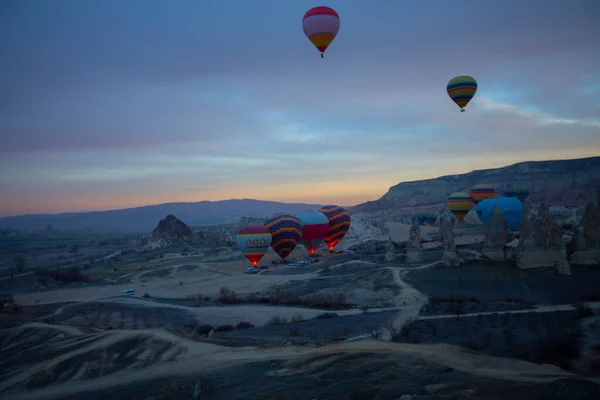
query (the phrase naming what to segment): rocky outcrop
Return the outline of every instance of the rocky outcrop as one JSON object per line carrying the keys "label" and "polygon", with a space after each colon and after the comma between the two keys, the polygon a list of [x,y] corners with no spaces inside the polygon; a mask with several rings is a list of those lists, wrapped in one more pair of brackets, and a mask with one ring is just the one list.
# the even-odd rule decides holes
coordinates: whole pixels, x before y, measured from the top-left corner
{"label": "rocky outcrop", "polygon": [[492,211],[490,219],[485,229],[483,255],[493,260],[502,260],[506,259],[505,246],[509,239],[509,228],[503,214],[499,207],[495,205]]}
{"label": "rocky outcrop", "polygon": [[454,236],[452,230],[453,225],[451,220],[447,216],[443,216],[440,220],[440,238],[444,248],[444,252],[442,258],[442,262],[444,266],[448,267],[452,267],[459,266],[460,262],[456,249],[456,245],[454,240]]}
{"label": "rocky outcrop", "polygon": [[356,244],[349,247],[348,250],[356,251],[362,255],[372,255],[383,254],[387,253],[388,245],[388,241],[382,240],[371,239],[365,241],[361,243]]}
{"label": "rocky outcrop", "polygon": [[175,216],[170,214],[160,221],[158,225],[152,232],[152,237],[156,238],[177,239],[192,240],[193,234],[189,227]]}
{"label": "rocky outcrop", "polygon": [[404,249],[406,249],[406,245],[404,245],[394,242],[390,237],[387,244],[387,248],[385,256],[385,261],[388,262],[392,262],[399,259],[402,256],[401,251]]}
{"label": "rocky outcrop", "polygon": [[550,204],[558,204],[569,207],[574,206],[584,207],[590,199],[591,193],[590,188],[600,185],[600,156],[582,159],[547,161],[524,162],[501,168],[475,171],[465,174],[445,176],[433,179],[410,182],[404,182],[391,187],[381,199],[361,204],[351,208],[351,212],[372,212],[384,210],[397,210],[413,206],[431,205],[431,211],[444,205],[449,194],[458,191],[469,191],[475,184],[484,183],[490,184],[500,193],[510,185],[514,187],[523,186],[528,188],[531,194],[527,200],[528,204],[538,204],[544,201]]}
{"label": "rocky outcrop", "polygon": [[409,239],[407,246],[406,262],[411,263],[418,263],[423,261],[423,253],[421,236],[421,232],[419,224],[415,221],[412,225],[410,230]]}
{"label": "rocky outcrop", "polygon": [[585,209],[584,214],[576,231],[569,249],[569,263],[576,265],[587,265],[600,264],[600,206],[597,202],[588,204]]}
{"label": "rocky outcrop", "polygon": [[553,223],[550,214],[549,208],[546,204],[542,204],[539,209],[537,215],[527,222],[522,222],[521,227],[521,247],[520,252],[517,258],[517,267],[521,269],[549,268],[555,268],[559,274],[570,275],[571,271],[567,256],[565,245],[562,239],[562,233],[558,227]]}

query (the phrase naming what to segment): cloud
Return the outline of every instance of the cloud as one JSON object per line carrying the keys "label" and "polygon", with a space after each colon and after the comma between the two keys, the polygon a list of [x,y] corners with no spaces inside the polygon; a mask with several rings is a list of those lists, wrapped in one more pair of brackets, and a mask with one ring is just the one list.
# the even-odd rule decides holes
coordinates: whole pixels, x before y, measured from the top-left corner
{"label": "cloud", "polygon": [[[151,0],[62,1],[57,5],[6,0],[0,6],[0,56],[4,61],[0,75],[0,168],[0,185],[11,192],[11,200],[0,204],[0,210],[16,210],[21,199],[36,192],[48,200],[39,209],[53,208],[63,199],[70,208],[74,198],[95,206],[166,200],[272,195],[290,199],[317,197],[372,198],[398,182],[543,157],[597,155],[600,147],[600,51],[599,2],[544,0],[489,2],[469,0],[458,2],[330,1],[342,16],[341,31],[323,60],[302,34],[299,19],[313,4],[308,1],[283,2],[272,0],[208,4],[182,0],[172,4]],[[450,77],[467,73],[477,78],[480,90],[462,114],[445,93]]]}

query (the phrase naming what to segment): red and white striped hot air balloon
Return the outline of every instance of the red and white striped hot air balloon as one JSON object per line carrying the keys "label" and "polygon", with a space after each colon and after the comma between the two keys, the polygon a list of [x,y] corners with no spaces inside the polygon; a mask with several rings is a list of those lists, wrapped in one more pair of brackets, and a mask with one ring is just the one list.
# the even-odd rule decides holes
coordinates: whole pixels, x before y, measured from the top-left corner
{"label": "red and white striped hot air balloon", "polygon": [[340,18],[337,12],[332,8],[324,6],[320,6],[309,9],[305,14],[302,21],[303,30],[306,36],[321,53],[321,58],[324,58],[324,53],[335,38],[339,31],[340,27]]}
{"label": "red and white striped hot air balloon", "polygon": [[310,254],[313,254],[323,241],[327,234],[329,229],[329,220],[326,215],[318,211],[299,212],[296,216],[303,224],[304,228],[302,239],[303,244]]}

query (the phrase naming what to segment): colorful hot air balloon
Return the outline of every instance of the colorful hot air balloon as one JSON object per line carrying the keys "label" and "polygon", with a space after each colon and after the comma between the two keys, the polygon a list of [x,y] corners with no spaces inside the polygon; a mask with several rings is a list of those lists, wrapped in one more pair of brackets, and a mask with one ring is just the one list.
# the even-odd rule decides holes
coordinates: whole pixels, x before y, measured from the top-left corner
{"label": "colorful hot air balloon", "polygon": [[474,96],[477,90],[478,85],[475,79],[469,76],[457,76],[449,81],[447,87],[447,92],[449,96],[460,108],[463,113],[465,111],[464,108],[470,101]]}
{"label": "colorful hot air balloon", "polygon": [[415,212],[412,216],[411,220],[414,222],[416,221],[419,225],[432,226],[436,222],[438,217],[437,213],[433,212]]}
{"label": "colorful hot air balloon", "polygon": [[476,184],[471,190],[469,194],[473,200],[474,204],[477,205],[481,201],[492,198],[496,198],[496,193],[495,189],[491,186],[487,184]]}
{"label": "colorful hot air balloon", "polygon": [[529,195],[529,193],[528,189],[524,187],[516,188],[508,187],[504,192],[504,197],[515,197],[524,203],[524,202]]}
{"label": "colorful hot air balloon", "polygon": [[296,217],[292,215],[287,215],[277,215],[267,219],[264,224],[269,230],[271,232],[272,238],[271,246],[278,255],[283,259],[284,259],[290,255],[302,238],[304,230],[302,222]]}
{"label": "colorful hot air balloon", "polygon": [[329,221],[326,215],[318,211],[311,211],[307,212],[302,212],[297,214],[296,216],[302,223],[304,227],[304,232],[302,238],[302,244],[306,247],[310,254],[313,254],[315,251],[323,241],[329,230]]}
{"label": "colorful hot air balloon", "polygon": [[450,212],[460,221],[462,221],[472,207],[473,200],[469,194],[462,192],[455,192],[449,196],[447,202],[447,206]]}
{"label": "colorful hot air balloon", "polygon": [[335,246],[339,243],[350,228],[351,222],[350,214],[342,207],[334,205],[328,205],[322,207],[319,211],[324,214],[325,214],[329,222],[329,228],[324,240],[331,252]]}
{"label": "colorful hot air balloon", "polygon": [[516,230],[524,215],[524,207],[521,201],[515,198],[505,197],[498,198],[494,198],[483,200],[477,205],[476,210],[478,216],[484,224],[487,224],[490,220],[493,209],[496,205],[500,208],[509,228],[512,230]]}
{"label": "colorful hot air balloon", "polygon": [[335,38],[339,31],[340,25],[340,18],[337,12],[330,7],[322,6],[318,6],[307,11],[303,18],[302,23],[303,29],[306,36],[321,53],[321,58],[324,58],[324,53],[328,47]]}
{"label": "colorful hot air balloon", "polygon": [[243,255],[255,266],[268,250],[268,249],[271,244],[272,238],[269,229],[263,226],[248,226],[241,229],[236,236],[236,242]]}

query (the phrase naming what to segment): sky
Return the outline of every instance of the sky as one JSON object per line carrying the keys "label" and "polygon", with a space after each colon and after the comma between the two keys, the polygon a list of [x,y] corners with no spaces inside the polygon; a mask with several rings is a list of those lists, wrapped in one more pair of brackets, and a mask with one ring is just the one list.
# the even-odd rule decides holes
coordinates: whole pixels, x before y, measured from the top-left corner
{"label": "sky", "polygon": [[[418,0],[332,0],[327,2],[264,0],[164,0],[2,0],[0,8],[0,215],[115,209],[168,202],[242,198],[349,205],[379,198],[396,183],[507,165],[521,161],[600,156],[600,3],[596,0]],[[339,12],[342,28],[323,59],[304,35],[301,23],[304,12],[316,5],[328,5]],[[477,78],[479,90],[463,114],[447,95],[445,86],[452,77],[466,74]]]}

